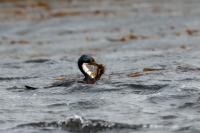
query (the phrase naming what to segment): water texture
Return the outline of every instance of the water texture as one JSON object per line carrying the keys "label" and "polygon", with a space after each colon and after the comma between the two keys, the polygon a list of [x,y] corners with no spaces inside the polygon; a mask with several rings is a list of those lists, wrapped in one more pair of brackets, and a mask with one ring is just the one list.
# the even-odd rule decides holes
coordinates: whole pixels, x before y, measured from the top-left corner
{"label": "water texture", "polygon": [[[96,0],[70,0],[66,1],[62,0],[54,1],[31,1],[0,0],[0,120],[0,132],[3,133],[75,133],[149,133],[189,133],[200,132],[200,63],[199,58],[200,52],[200,8],[200,1],[196,0]],[[77,66],[77,60],[83,54],[89,54],[93,56],[98,63],[105,64],[106,70],[100,81],[94,84],[85,84],[78,82],[84,78]]]}

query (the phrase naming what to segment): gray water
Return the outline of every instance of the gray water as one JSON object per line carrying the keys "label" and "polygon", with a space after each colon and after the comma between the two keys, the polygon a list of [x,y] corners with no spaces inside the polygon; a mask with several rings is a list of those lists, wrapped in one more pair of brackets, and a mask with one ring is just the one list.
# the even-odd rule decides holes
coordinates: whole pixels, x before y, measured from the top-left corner
{"label": "gray water", "polygon": [[[22,10],[27,15],[13,13],[12,11],[4,11],[5,8],[10,10],[14,7],[23,7],[24,2],[20,3],[1,3],[0,6],[4,12],[0,12],[0,130],[1,133],[44,133],[50,132],[55,133],[72,133],[70,132],[91,133],[126,133],[130,132],[147,133],[167,133],[172,132],[179,133],[193,133],[200,132],[200,86],[199,82],[200,66],[199,56],[200,44],[200,1],[190,0],[152,0],[148,1],[142,0],[96,0],[78,1],[73,0],[68,2],[63,1],[51,2],[51,9],[46,11],[37,8],[31,7]],[[102,78],[95,84],[90,85],[75,82],[83,78],[77,66],[77,60],[83,54],[90,54],[100,63],[105,64],[106,71]],[[56,82],[65,82],[65,86],[45,88]],[[64,11],[64,15],[50,15],[59,10]],[[148,68],[157,69],[153,71],[144,71]],[[25,84],[34,87],[29,89],[25,88]],[[137,35],[136,38],[128,36],[131,34]]]}

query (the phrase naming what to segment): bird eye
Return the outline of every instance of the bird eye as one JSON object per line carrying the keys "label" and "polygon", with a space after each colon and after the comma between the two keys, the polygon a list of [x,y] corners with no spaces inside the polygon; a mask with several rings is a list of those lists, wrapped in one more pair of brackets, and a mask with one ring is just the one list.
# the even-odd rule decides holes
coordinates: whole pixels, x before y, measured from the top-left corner
{"label": "bird eye", "polygon": [[91,59],[91,62],[95,62],[95,60],[93,59]]}

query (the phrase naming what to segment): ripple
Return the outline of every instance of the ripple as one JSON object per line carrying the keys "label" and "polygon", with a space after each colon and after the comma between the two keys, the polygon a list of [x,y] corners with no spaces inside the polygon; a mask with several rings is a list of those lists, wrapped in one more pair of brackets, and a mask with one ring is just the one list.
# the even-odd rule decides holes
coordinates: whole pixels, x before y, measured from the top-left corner
{"label": "ripple", "polygon": [[167,120],[172,119],[176,119],[178,117],[175,115],[164,115],[166,116],[161,116],[162,119]]}
{"label": "ripple", "polygon": [[68,106],[68,104],[66,103],[57,103],[53,104],[47,105],[47,107],[52,108],[60,107],[64,106]]}
{"label": "ripple", "polygon": [[192,126],[183,126],[185,127],[181,127],[175,131],[181,131],[181,132],[189,130],[191,130]]}
{"label": "ripple", "polygon": [[185,88],[180,88],[182,89],[180,90],[186,94],[198,94],[200,92],[199,88],[193,87],[183,87]]}
{"label": "ripple", "polygon": [[170,100],[170,98],[165,96],[152,96],[147,99],[151,102],[149,103],[159,104]]}
{"label": "ripple", "polygon": [[166,103],[171,104],[176,104],[177,100],[180,101],[191,98],[191,95],[181,94],[178,95],[178,94],[174,95],[168,95],[156,96],[152,96],[148,98],[149,102],[156,104]]}
{"label": "ripple", "polygon": [[10,63],[5,63],[0,65],[2,68],[7,68],[16,69],[20,69],[21,67],[22,66],[18,63],[12,63],[14,62]]}
{"label": "ripple", "polygon": [[40,89],[38,88],[37,88],[25,85],[24,87],[19,87],[15,86],[7,88],[7,90],[10,90],[16,92],[22,92],[26,91]]}
{"label": "ripple", "polygon": [[28,60],[23,63],[40,63],[53,62],[52,60],[48,59],[31,59],[33,60]]}
{"label": "ripple", "polygon": [[[157,93],[159,92],[168,85],[164,84],[157,84],[149,85],[139,84],[127,83],[117,82],[113,82],[109,80],[103,80],[94,84],[87,84],[79,82],[81,80],[78,80],[75,78],[71,79],[69,79],[62,81],[55,82],[48,86],[43,88],[49,89],[48,88],[64,87],[68,88],[66,89],[66,93],[62,93],[64,94],[68,93],[83,92],[93,93],[106,92],[119,92],[124,91],[122,92],[128,91],[132,93],[138,94],[141,95],[145,95]],[[35,88],[34,86],[33,88]]]}
{"label": "ripple", "polygon": [[179,70],[183,72],[193,71],[196,72],[196,71],[199,72],[200,70],[200,68],[198,67],[193,66],[189,65],[184,65],[180,66],[177,66],[177,70]]}
{"label": "ripple", "polygon": [[168,85],[163,85],[159,84],[161,85],[157,84],[155,85],[151,85],[135,84],[118,84],[117,86],[122,88],[123,87],[125,89],[131,89],[132,91],[132,93],[143,95],[145,95],[157,93],[162,89]]}
{"label": "ripple", "polygon": [[200,104],[195,102],[185,102],[185,103],[181,105],[178,107],[179,109],[192,108],[200,108]]}
{"label": "ripple", "polygon": [[90,100],[84,100],[73,103],[71,103],[69,104],[70,108],[75,109],[81,109],[79,110],[86,109],[94,109],[98,108],[104,104],[105,102],[100,100],[94,99]]}
{"label": "ripple", "polygon": [[0,81],[4,81],[17,80],[26,79],[39,78],[37,77],[28,77],[24,76],[26,77],[0,77]]}
{"label": "ripple", "polygon": [[69,93],[83,92],[92,93],[100,93],[113,92],[117,92],[122,90],[123,89],[110,84],[89,84],[77,83],[79,84],[75,84],[69,87],[67,91]]}
{"label": "ripple", "polygon": [[62,128],[62,129],[74,132],[82,132],[87,133],[92,132],[96,132],[104,130],[117,130],[115,129],[119,130],[117,131],[125,129],[138,130],[143,128],[147,128],[151,127],[147,124],[146,125],[140,124],[136,125],[132,124],[133,125],[123,123],[119,123],[104,121],[105,120],[91,119],[86,119],[80,116],[75,115],[75,116],[67,118],[67,120],[66,121],[62,121],[58,122],[57,121],[49,122],[41,122],[22,124],[15,127],[16,128],[25,128],[29,127],[34,128],[45,128],[49,127],[58,128]]}

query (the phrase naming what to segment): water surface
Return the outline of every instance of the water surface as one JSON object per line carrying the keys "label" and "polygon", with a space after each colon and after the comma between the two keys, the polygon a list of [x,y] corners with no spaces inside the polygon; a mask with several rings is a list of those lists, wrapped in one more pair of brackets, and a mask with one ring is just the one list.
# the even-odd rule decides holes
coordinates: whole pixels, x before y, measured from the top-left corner
{"label": "water surface", "polygon": [[[114,133],[118,132],[122,133],[133,132],[143,133],[196,132],[200,132],[200,118],[199,114],[200,102],[200,88],[199,81],[200,67],[199,54],[200,49],[199,24],[200,2],[196,0],[187,1],[185,0],[168,1],[160,0],[150,1],[140,0],[127,0],[123,1],[119,0],[85,1],[63,1],[38,4],[32,4],[25,2],[1,2],[0,7],[1,11],[0,16],[0,114],[0,131],[3,133],[32,133],[38,132],[42,133],[51,132],[58,133],[69,132]],[[75,82],[84,78],[77,68],[77,60],[83,54],[90,54],[94,56],[98,62],[106,65],[106,71],[101,80],[92,85]],[[65,77],[65,85],[57,87],[47,87],[56,82],[61,82],[59,77]],[[31,86],[35,88],[26,88],[25,85]]]}

